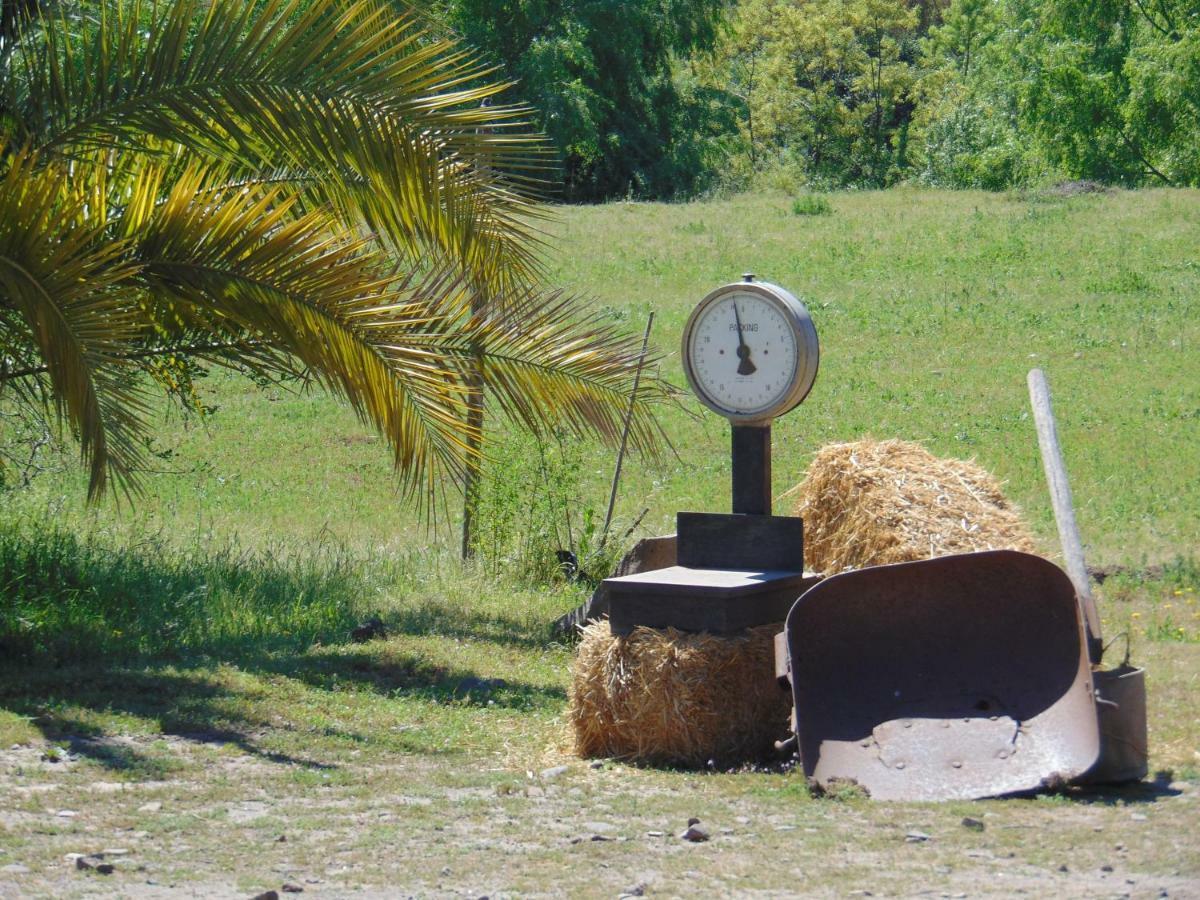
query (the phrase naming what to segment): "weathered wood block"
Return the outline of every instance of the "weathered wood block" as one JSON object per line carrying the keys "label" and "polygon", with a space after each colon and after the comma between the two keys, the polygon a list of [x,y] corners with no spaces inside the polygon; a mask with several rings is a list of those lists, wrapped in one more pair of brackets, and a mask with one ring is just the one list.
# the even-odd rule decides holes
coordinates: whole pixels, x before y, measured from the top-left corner
{"label": "weathered wood block", "polygon": [[728,634],[759,625],[783,621],[794,602],[806,589],[821,579],[796,571],[699,569],[678,565],[653,571],[605,580],[602,585],[609,598],[610,627],[614,635],[627,635],[638,625],[656,628],[672,627],[685,631]]}
{"label": "weathered wood block", "polygon": [[797,572],[803,570],[803,520],[798,517],[761,515],[678,512],[677,517],[677,561],[679,565],[699,569],[734,569]]}

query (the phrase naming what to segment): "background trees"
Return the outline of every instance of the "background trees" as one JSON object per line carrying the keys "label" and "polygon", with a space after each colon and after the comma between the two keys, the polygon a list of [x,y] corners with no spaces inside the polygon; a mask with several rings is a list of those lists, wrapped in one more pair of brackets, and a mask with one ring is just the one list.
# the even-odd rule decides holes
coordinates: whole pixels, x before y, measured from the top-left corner
{"label": "background trees", "polygon": [[620,4],[547,0],[445,0],[438,7],[442,20],[493,57],[540,111],[539,123],[561,153],[568,200],[590,200],[627,195],[669,198],[692,195],[715,183],[737,186],[763,178],[816,185],[882,186],[911,178],[949,186],[1001,188],[1043,178],[1085,178],[1110,183],[1200,184],[1200,5],[1194,0],[746,0],[643,0]]}
{"label": "background trees", "polygon": [[574,0],[443,0],[439,5],[443,20],[502,66],[505,73],[518,82],[520,95],[537,109],[536,122],[561,152],[564,198],[574,201],[619,196],[684,196],[704,186],[720,162],[710,154],[713,139],[729,126],[722,95],[688,78],[686,60],[713,47],[723,15],[733,0]]}

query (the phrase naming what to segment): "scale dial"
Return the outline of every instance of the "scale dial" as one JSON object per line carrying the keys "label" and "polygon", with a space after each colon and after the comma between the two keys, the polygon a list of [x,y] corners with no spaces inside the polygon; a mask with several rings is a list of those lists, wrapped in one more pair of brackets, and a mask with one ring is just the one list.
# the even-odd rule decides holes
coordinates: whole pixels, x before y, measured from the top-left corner
{"label": "scale dial", "polygon": [[804,305],[784,289],[767,283],[748,281],[720,287],[704,298],[693,311],[684,329],[683,356],[686,376],[694,392],[707,407],[738,424],[766,423],[792,409],[804,399],[815,381],[819,355],[816,331]]}

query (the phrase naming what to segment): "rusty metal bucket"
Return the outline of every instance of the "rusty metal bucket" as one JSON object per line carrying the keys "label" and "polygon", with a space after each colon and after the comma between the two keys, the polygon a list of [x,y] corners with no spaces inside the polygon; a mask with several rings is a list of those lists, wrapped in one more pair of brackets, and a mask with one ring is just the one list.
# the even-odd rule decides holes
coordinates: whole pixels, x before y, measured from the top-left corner
{"label": "rusty metal bucket", "polygon": [[1101,737],[1101,752],[1096,764],[1078,781],[1083,784],[1118,784],[1142,779],[1148,773],[1148,739],[1145,670],[1129,665],[1127,658],[1117,669],[1093,671],[1093,676]]}
{"label": "rusty metal bucket", "polygon": [[798,745],[805,773],[824,785],[835,779],[854,780],[879,800],[967,799],[1026,791],[1074,780],[1093,767],[1100,756],[1101,736],[1083,620],[1072,583],[1058,567],[1039,557],[1012,551],[991,551],[865,569],[829,577],[803,594],[788,614],[786,632]]}

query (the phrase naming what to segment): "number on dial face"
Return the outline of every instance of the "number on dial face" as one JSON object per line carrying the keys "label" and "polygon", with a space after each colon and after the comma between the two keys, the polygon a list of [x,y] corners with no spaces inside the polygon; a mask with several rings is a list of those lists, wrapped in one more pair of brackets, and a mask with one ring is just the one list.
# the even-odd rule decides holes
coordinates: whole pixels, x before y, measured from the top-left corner
{"label": "number on dial face", "polygon": [[799,355],[793,326],[783,310],[767,299],[749,292],[728,294],[712,304],[700,314],[691,331],[689,353],[693,375],[699,388],[719,407],[738,414],[752,414],[768,409],[788,392],[792,384]]}

